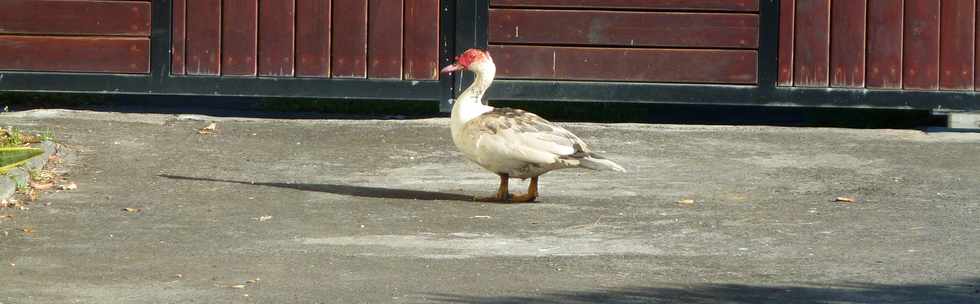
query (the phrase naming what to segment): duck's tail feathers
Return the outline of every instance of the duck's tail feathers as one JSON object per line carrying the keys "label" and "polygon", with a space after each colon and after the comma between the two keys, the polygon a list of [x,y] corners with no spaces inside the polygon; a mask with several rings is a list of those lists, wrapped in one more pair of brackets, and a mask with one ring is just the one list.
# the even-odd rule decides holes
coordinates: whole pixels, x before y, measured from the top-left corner
{"label": "duck's tail feathers", "polygon": [[594,170],[607,171],[626,172],[625,168],[614,162],[594,153],[590,153],[588,156],[579,159],[580,161],[580,166],[586,168]]}

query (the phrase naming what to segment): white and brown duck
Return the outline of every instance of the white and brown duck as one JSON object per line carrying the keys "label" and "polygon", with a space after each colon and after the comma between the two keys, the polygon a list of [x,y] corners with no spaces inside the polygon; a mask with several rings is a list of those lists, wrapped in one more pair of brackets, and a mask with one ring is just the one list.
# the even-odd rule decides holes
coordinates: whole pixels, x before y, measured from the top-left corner
{"label": "white and brown duck", "polygon": [[[532,113],[518,109],[506,108],[496,108],[482,104],[482,97],[495,78],[496,67],[489,53],[478,49],[470,49],[456,57],[456,62],[442,69],[442,73],[451,73],[455,71],[468,70],[476,74],[475,80],[454,102],[450,122],[452,140],[467,159],[500,176],[500,186],[495,195],[477,200],[492,202],[533,202],[538,196],[538,176],[553,170],[568,168],[581,168],[625,172],[624,168],[614,162],[592,152],[583,141],[571,132]],[[527,194],[512,196],[508,191],[509,178],[531,179]]]}

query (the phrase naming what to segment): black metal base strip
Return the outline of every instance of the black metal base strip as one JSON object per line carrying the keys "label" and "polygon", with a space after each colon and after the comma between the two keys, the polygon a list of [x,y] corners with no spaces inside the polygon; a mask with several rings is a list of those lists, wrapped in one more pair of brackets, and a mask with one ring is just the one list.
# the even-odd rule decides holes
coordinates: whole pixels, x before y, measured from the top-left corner
{"label": "black metal base strip", "polygon": [[488,92],[490,100],[594,102],[669,103],[709,104],[724,105],[752,105],[818,107],[848,107],[902,109],[956,109],[967,110],[980,108],[980,93],[967,91],[906,91],[779,87],[761,91],[757,86],[645,83],[565,81],[498,80]]}
{"label": "black metal base strip", "polygon": [[161,83],[153,83],[155,78],[145,75],[60,74],[54,73],[28,73],[0,72],[0,90],[17,91],[86,93],[119,93],[142,94],[243,96],[266,97],[310,97],[348,99],[372,99],[439,100],[443,94],[443,87],[438,80],[414,81],[362,79],[275,78],[233,77],[169,77]]}

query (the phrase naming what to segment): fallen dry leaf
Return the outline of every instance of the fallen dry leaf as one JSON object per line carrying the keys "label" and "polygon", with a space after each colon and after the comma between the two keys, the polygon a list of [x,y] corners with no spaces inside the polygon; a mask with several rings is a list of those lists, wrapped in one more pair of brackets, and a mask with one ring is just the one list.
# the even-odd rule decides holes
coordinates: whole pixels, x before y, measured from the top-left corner
{"label": "fallen dry leaf", "polygon": [[22,204],[17,200],[12,198],[8,200],[4,200],[0,201],[0,208],[17,208],[21,210],[25,210],[29,209]]}
{"label": "fallen dry leaf", "polygon": [[678,201],[675,203],[687,205],[691,205],[695,203],[695,201],[691,199],[682,199]]}
{"label": "fallen dry leaf", "polygon": [[60,185],[58,186],[59,190],[75,190],[79,187],[74,182],[70,182],[72,183]]}
{"label": "fallen dry leaf", "polygon": [[132,213],[139,212],[142,210],[138,208],[124,208],[121,210],[127,212]]}
{"label": "fallen dry leaf", "polygon": [[50,182],[43,183],[31,181],[29,184],[30,187],[37,190],[45,190],[50,189],[54,187],[54,183]]}
{"label": "fallen dry leaf", "polygon": [[202,135],[210,135],[215,133],[216,131],[216,123],[212,122],[210,124],[203,128],[198,129],[197,132]]}
{"label": "fallen dry leaf", "polygon": [[261,280],[259,279],[261,278],[256,278],[254,279],[248,280],[244,283],[250,284],[253,284]]}
{"label": "fallen dry leaf", "polygon": [[37,200],[39,196],[39,192],[32,188],[28,188],[26,192],[26,194],[29,200],[32,201],[32,202]]}
{"label": "fallen dry leaf", "polygon": [[20,230],[26,234],[32,234],[34,230],[31,228],[21,228]]}
{"label": "fallen dry leaf", "polygon": [[836,197],[834,200],[834,202],[853,203],[856,201],[854,198],[846,197]]}

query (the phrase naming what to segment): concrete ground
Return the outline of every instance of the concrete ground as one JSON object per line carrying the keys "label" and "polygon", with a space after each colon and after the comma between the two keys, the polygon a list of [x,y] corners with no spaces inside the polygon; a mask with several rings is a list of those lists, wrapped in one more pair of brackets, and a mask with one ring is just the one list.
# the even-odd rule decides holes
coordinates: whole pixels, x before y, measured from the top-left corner
{"label": "concrete ground", "polygon": [[[66,165],[78,190],[47,193],[28,210],[0,210],[15,217],[0,220],[0,303],[759,303],[980,303],[980,134],[897,130],[566,123],[568,128],[631,171],[625,174],[567,170],[543,176],[540,203],[515,205],[475,203],[468,198],[494,192],[497,178],[462,159],[450,141],[446,119],[404,120],[218,120],[216,135],[196,134],[207,123],[190,116],[54,111],[0,113],[0,124],[51,132],[77,153]],[[853,197],[856,203],[833,202],[835,197]]]}

